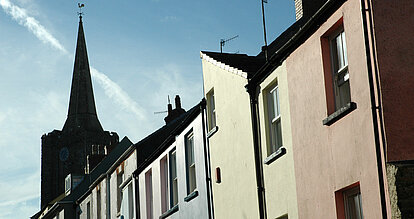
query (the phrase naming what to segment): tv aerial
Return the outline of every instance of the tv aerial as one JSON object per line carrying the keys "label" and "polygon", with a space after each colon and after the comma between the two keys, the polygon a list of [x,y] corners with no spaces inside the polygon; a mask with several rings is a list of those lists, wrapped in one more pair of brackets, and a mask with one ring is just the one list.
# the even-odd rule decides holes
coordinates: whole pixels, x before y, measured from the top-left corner
{"label": "tv aerial", "polygon": [[222,49],[227,42],[233,40],[238,37],[240,36],[238,35],[235,36],[227,39],[220,39],[220,50],[222,54]]}
{"label": "tv aerial", "polygon": [[[154,112],[155,116],[157,114],[161,114],[168,113],[168,109],[167,111],[162,111]],[[168,94],[168,104],[170,104],[170,99]]]}

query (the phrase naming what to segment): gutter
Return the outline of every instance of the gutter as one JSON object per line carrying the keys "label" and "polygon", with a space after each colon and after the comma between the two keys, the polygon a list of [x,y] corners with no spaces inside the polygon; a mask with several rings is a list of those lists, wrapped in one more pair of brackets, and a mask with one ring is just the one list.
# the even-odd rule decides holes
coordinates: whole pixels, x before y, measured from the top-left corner
{"label": "gutter", "polygon": [[[186,117],[181,123],[177,124],[176,128],[171,131],[169,136],[158,146],[157,145],[157,149],[152,152],[150,156],[149,156],[143,161],[139,164],[138,163],[138,158],[137,161],[137,169],[132,173],[139,175],[140,172],[150,163],[156,158],[158,157],[160,152],[164,151],[164,147],[168,145],[172,142],[175,141],[175,136],[176,134],[181,132],[183,127],[187,125],[190,121],[194,120],[195,117],[200,114],[200,110],[194,110],[194,111],[187,115]],[[201,101],[198,105],[204,105],[201,107],[205,107],[205,102]]]}
{"label": "gutter", "polygon": [[111,203],[110,194],[110,183],[111,175],[107,173],[106,176],[106,200],[107,198],[106,203],[106,211],[107,217],[105,218],[110,218],[111,211],[110,210],[111,206],[110,201]]}
{"label": "gutter", "polygon": [[132,175],[132,176],[135,183],[135,210],[136,218],[139,219],[140,219],[140,203],[139,186],[139,176],[135,174]]}
{"label": "gutter", "polygon": [[[90,193],[97,184],[99,182],[106,177],[111,174],[111,173],[121,162],[135,150],[135,146],[134,148],[132,143],[129,147],[113,164],[105,173],[103,173],[97,178],[92,182],[91,182],[87,191],[75,201],[76,204],[80,204],[86,196],[90,194]],[[110,178],[111,177],[107,178],[110,179]],[[90,178],[90,173],[89,176]]]}
{"label": "gutter", "polygon": [[[308,33],[311,28],[318,28],[320,24],[314,25],[317,23],[318,19],[323,18],[327,11],[335,9],[344,3],[347,0],[328,0],[314,15],[310,17],[306,23],[282,46],[270,57],[268,62],[267,62],[250,78],[247,86],[258,86],[261,81],[277,67],[281,65],[283,61],[288,57],[291,52],[289,51],[296,43],[300,43],[301,37]],[[301,18],[306,20],[306,17]]]}
{"label": "gutter", "polygon": [[[373,126],[375,145],[377,166],[380,194],[381,206],[382,218],[387,218],[387,212],[385,192],[385,186],[383,164],[380,141],[379,132],[377,109],[381,110],[376,104],[375,98],[374,81],[372,70],[372,61],[377,64],[375,55],[372,55],[375,57],[371,57],[371,53],[370,49],[372,49],[374,54],[375,54],[374,45],[369,46],[369,34],[373,40],[372,18],[369,19],[370,35],[368,32],[368,26],[366,13],[371,13],[371,7],[366,7],[365,0],[361,0],[361,7],[362,21],[364,33],[364,37],[366,57],[367,64],[368,76],[370,95],[371,109]],[[378,87],[378,72],[376,72],[376,77],[377,85]],[[380,112],[380,121],[382,121],[382,115]],[[384,138],[383,139],[383,143],[385,143]],[[379,92],[379,86],[377,91]],[[380,130],[383,132],[383,129]],[[380,101],[378,104],[380,105]],[[374,43],[374,41],[371,42]]]}

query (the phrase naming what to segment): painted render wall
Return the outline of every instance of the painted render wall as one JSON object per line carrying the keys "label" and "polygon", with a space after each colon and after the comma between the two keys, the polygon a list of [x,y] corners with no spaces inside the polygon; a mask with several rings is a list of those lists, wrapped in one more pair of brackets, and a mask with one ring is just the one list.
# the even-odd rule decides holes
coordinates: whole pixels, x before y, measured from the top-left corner
{"label": "painted render wall", "polygon": [[204,59],[202,59],[204,86],[205,97],[210,90],[214,88],[216,116],[216,123],[218,127],[218,131],[209,138],[210,156],[212,175],[215,176],[215,170],[218,166],[221,170],[221,183],[216,183],[214,177],[212,185],[213,189],[213,198],[215,218],[234,218],[247,219],[259,217],[258,211],[257,188],[255,175],[253,141],[250,114],[249,96],[244,87],[247,83],[247,79],[219,67]]}
{"label": "painted render wall", "polygon": [[[292,132],[292,140],[295,169],[299,218],[336,218],[335,192],[359,181],[362,199],[364,218],[371,219],[381,218],[379,189],[372,121],[365,50],[361,19],[360,0],[348,0],[309,38],[286,59]],[[324,126],[321,121],[328,117],[321,48],[321,38],[342,16],[346,38],[350,80],[351,100],[357,104],[358,108],[329,126]]]}
{"label": "painted render wall", "polygon": [[[161,207],[161,180],[160,163],[161,159],[167,156],[167,163],[169,163],[169,153],[175,146],[176,154],[176,163],[178,182],[178,204],[179,210],[166,218],[194,218],[207,219],[208,217],[207,194],[204,153],[203,133],[204,129],[202,125],[202,115],[200,113],[191,124],[187,127],[175,138],[175,142],[139,174],[139,194],[140,212],[141,218],[147,218],[147,213],[146,186],[145,175],[150,169],[152,173],[153,209],[153,218],[159,218],[163,213]],[[185,157],[185,146],[184,148],[186,134],[189,133],[192,128],[193,129],[194,143],[194,154],[196,173],[196,191],[198,191],[198,196],[187,202],[183,200],[187,195]]]}
{"label": "painted render wall", "polygon": [[265,184],[266,198],[267,214],[268,218],[278,218],[287,214],[289,218],[298,218],[298,214],[296,188],[294,169],[291,127],[290,118],[290,111],[288,95],[288,86],[287,79],[286,62],[282,62],[284,63],[275,70],[260,84],[261,90],[258,99],[260,123],[261,138],[262,154],[263,160],[268,157],[267,148],[268,141],[267,134],[268,129],[266,125],[267,111],[264,103],[267,102],[265,93],[268,88],[276,83],[277,83],[279,91],[279,100],[282,131],[282,142],[283,146],[286,150],[286,154],[274,161],[268,164],[263,164],[263,168]]}
{"label": "painted render wall", "polygon": [[412,0],[401,0],[399,1],[372,1],[372,7],[375,31],[375,36],[381,86],[382,100],[387,146],[387,161],[395,161],[414,160],[414,134],[414,113],[412,113],[414,108],[414,91],[413,87],[414,81],[414,42],[413,38],[414,34],[414,4]]}
{"label": "painted render wall", "polygon": [[94,214],[95,215],[92,210],[92,206],[94,203],[91,195],[90,195],[84,199],[79,205],[80,211],[81,212],[80,215],[79,219],[87,219],[87,203],[90,203],[91,209],[91,218],[94,218]]}
{"label": "painted render wall", "polygon": [[[111,173],[110,186],[110,199],[111,203],[110,204],[111,218],[119,218],[119,212],[117,209],[117,192],[118,188],[117,183],[117,172],[121,173],[122,168],[124,172],[124,182],[127,180],[132,180],[133,194],[135,194],[135,182],[132,176],[132,173],[136,170],[137,166],[137,153],[135,149],[134,152],[123,162],[117,167],[117,170],[115,170]],[[134,215],[136,215],[136,210],[134,207]],[[133,204],[135,207],[135,197],[134,200],[134,204]]]}
{"label": "painted render wall", "polygon": [[[131,179],[134,184],[132,176],[133,171],[136,170],[136,149],[134,152],[117,167],[110,175],[110,210],[111,216],[107,218],[107,205],[108,207],[107,199],[107,182],[108,178],[104,178],[96,185],[94,187],[92,191],[79,205],[81,212],[80,219],[87,219],[87,203],[90,202],[91,214],[91,218],[97,218],[98,213],[97,212],[97,191],[99,186],[101,197],[101,219],[112,218],[120,218],[117,209],[117,188],[118,190],[117,181],[117,168],[119,173],[123,168],[125,176],[124,180]],[[135,189],[133,184],[133,194],[135,194]]]}

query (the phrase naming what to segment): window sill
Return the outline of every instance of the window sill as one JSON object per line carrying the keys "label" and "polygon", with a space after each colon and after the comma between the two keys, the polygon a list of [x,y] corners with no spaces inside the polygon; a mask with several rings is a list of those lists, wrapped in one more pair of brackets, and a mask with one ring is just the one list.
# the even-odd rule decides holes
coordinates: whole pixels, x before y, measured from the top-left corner
{"label": "window sill", "polygon": [[168,217],[179,210],[179,208],[178,204],[176,205],[172,208],[167,211],[160,216],[159,215],[159,219],[163,219]]}
{"label": "window sill", "polygon": [[286,154],[286,148],[284,148],[283,146],[269,156],[264,160],[264,164],[268,165],[271,164],[271,163],[285,154]]}
{"label": "window sill", "polygon": [[184,201],[187,202],[191,201],[193,199],[198,196],[198,191],[195,191],[191,193],[186,197],[185,196]]}
{"label": "window sill", "polygon": [[216,126],[212,128],[207,134],[207,138],[209,138],[218,131],[218,126]]}
{"label": "window sill", "polygon": [[347,104],[333,113],[323,120],[323,125],[329,126],[349,113],[356,109],[357,107],[356,103],[352,102],[351,102]]}

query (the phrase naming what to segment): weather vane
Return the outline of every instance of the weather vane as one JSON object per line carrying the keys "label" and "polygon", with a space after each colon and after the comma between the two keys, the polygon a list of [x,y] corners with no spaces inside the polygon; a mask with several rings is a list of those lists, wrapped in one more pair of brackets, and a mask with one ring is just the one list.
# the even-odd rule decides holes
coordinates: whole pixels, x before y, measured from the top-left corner
{"label": "weather vane", "polygon": [[78,4],[79,10],[78,15],[81,17],[83,15],[82,11],[82,7],[84,7],[84,4],[82,3],[83,4],[79,3]]}

